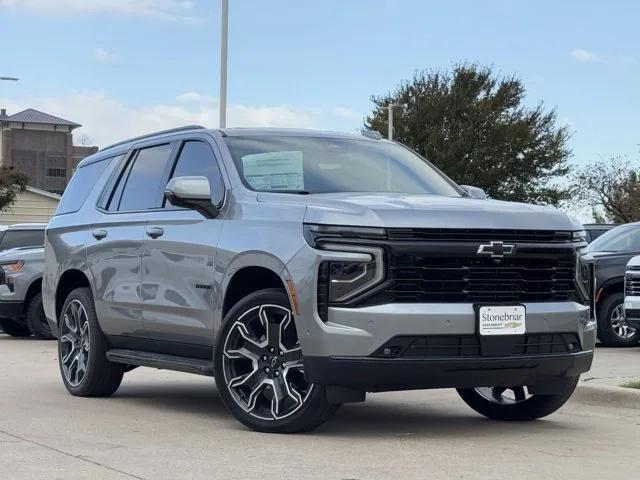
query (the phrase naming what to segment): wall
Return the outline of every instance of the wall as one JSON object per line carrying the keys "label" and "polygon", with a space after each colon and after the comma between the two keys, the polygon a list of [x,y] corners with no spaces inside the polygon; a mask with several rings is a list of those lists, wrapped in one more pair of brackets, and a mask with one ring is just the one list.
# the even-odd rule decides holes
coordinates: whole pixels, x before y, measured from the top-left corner
{"label": "wall", "polygon": [[0,225],[8,225],[18,223],[47,223],[56,210],[59,200],[27,191],[19,194],[15,203],[7,209],[0,211]]}

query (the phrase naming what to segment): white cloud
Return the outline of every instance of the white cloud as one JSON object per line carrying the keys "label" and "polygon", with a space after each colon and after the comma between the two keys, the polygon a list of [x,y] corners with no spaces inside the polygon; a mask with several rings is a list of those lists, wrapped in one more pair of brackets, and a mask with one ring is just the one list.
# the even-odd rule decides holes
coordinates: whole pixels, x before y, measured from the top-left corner
{"label": "white cloud", "polygon": [[573,58],[579,62],[600,62],[601,60],[598,55],[592,52],[579,48],[575,48],[569,53]]}
{"label": "white cloud", "polygon": [[115,61],[118,57],[112,53],[109,52],[103,48],[96,48],[94,51],[94,59],[100,62],[106,63]]}
{"label": "white cloud", "polygon": [[24,9],[35,13],[48,15],[91,14],[97,14],[120,15],[146,18],[152,20],[195,22],[200,21],[194,14],[194,6],[192,1],[188,0],[0,0],[0,8]]}
{"label": "white cloud", "polygon": [[[187,92],[178,96],[175,100],[151,105],[133,106],[114,98],[103,92],[86,92],[63,95],[53,98],[28,98],[12,103],[0,98],[0,105],[12,113],[28,108],[33,108],[82,124],[82,128],[76,130],[76,136],[87,135],[93,143],[102,146],[124,139],[151,132],[191,124],[199,124],[214,128],[218,126],[219,112],[219,100],[212,96],[196,92]],[[344,130],[352,131],[359,126],[362,116],[358,116],[348,123],[344,123],[343,113],[350,109],[338,107],[307,109],[283,105],[245,105],[232,103],[228,107],[228,126],[316,128],[326,128],[335,129],[335,125],[341,125]]]}
{"label": "white cloud", "polygon": [[335,107],[330,107],[329,111],[332,115],[348,120],[362,120],[362,115],[359,113],[351,109],[346,107],[334,106]]}

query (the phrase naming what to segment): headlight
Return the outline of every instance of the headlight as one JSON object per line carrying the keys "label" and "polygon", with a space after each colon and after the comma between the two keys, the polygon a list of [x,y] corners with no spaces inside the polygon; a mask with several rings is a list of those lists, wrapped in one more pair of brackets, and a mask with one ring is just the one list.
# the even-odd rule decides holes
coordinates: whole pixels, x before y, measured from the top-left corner
{"label": "headlight", "polygon": [[6,273],[13,273],[20,272],[22,269],[24,265],[24,261],[20,260],[9,263],[0,264],[0,268]]}
{"label": "headlight", "polygon": [[576,231],[572,232],[572,242],[579,243],[586,243],[587,239],[587,234],[585,230],[579,230],[581,231]]}
{"label": "headlight", "polygon": [[343,240],[374,239],[386,239],[386,232],[385,228],[371,227],[343,226],[322,225],[310,224],[304,224],[304,236],[310,246],[317,248],[324,242],[335,242]]}
{"label": "headlight", "polygon": [[383,252],[382,248],[350,245],[326,244],[323,249],[335,251],[359,253],[363,254],[363,260],[342,260],[321,262],[321,276],[326,280],[327,295],[329,303],[347,302],[384,281],[384,269]]}

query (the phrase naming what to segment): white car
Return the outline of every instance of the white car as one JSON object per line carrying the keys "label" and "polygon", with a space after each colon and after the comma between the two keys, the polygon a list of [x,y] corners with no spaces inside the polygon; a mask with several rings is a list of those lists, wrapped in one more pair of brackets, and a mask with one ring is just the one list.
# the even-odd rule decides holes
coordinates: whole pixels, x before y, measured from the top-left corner
{"label": "white car", "polygon": [[631,328],[640,329],[640,256],[634,256],[627,264],[625,275],[625,294],[624,305],[626,322]]}

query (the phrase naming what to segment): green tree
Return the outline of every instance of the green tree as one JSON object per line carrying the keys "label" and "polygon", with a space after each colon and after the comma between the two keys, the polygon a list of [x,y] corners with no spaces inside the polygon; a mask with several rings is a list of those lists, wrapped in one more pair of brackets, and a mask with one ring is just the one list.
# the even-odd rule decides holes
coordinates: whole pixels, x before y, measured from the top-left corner
{"label": "green tree", "polygon": [[387,110],[383,108],[390,103],[405,104],[407,108],[394,110],[394,138],[424,156],[458,183],[481,187],[493,198],[517,201],[552,204],[556,205],[569,196],[569,189],[556,184],[557,179],[569,173],[568,157],[572,154],[567,145],[569,134],[567,126],[556,127],[556,109],[545,111],[542,103],[532,108],[524,107],[525,87],[516,77],[498,78],[491,67],[463,64],[454,67],[452,72],[427,71],[417,72],[410,81],[404,81],[392,92],[371,98],[376,107],[365,121],[365,127],[386,135],[388,124]]}
{"label": "green tree", "polygon": [[572,176],[574,204],[586,208],[590,208],[595,221],[601,223],[607,222],[624,223],[640,221],[640,180],[637,169],[626,159],[622,157],[615,157],[611,159],[596,161],[588,164],[575,171]]}
{"label": "green tree", "polygon": [[11,167],[0,167],[0,211],[2,211],[9,207],[15,202],[17,194],[25,190],[28,179],[25,175]]}

